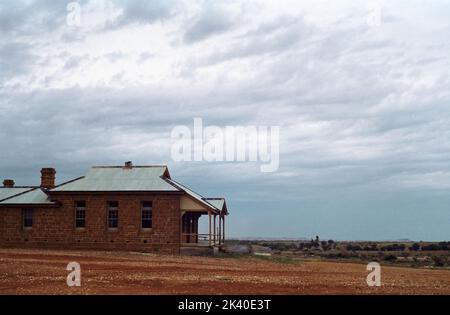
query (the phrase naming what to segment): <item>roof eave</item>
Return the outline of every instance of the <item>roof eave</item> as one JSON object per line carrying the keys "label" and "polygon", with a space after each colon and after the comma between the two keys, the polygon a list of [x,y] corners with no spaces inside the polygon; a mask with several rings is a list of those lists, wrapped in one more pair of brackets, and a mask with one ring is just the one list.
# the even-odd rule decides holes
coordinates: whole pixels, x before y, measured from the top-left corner
{"label": "roof eave", "polygon": [[90,190],[80,190],[74,191],[70,190],[57,190],[55,191],[49,191],[47,192],[51,195],[73,194],[149,194],[147,193],[156,194],[169,194],[180,195],[184,193],[183,191],[168,191],[146,190],[129,190],[107,191],[103,191],[99,190],[94,191]]}
{"label": "roof eave", "polygon": [[0,203],[0,208],[4,208],[6,207],[11,208],[15,208],[34,207],[38,207],[42,208],[43,207],[49,208],[56,207],[60,207],[60,204],[58,203],[34,203]]}

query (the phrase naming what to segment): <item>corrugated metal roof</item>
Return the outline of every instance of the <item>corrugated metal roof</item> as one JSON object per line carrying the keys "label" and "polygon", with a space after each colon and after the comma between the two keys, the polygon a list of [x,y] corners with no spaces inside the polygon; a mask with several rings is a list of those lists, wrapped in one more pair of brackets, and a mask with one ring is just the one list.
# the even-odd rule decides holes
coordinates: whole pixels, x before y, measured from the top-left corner
{"label": "corrugated metal roof", "polygon": [[115,166],[110,167],[92,167],[85,177],[67,183],[59,186],[51,190],[53,192],[63,191],[67,192],[84,191],[99,191],[103,192],[114,191],[180,191],[161,177],[168,172],[166,166],[134,166],[130,168]]}
{"label": "corrugated metal roof", "polygon": [[222,198],[206,198],[206,201],[213,205],[215,207],[220,210],[224,210],[223,209],[225,203],[225,200]]}
{"label": "corrugated metal roof", "polygon": [[24,192],[32,189],[32,187],[18,187],[8,188],[0,187],[0,201],[2,200],[13,196]]}
{"label": "corrugated metal roof", "polygon": [[0,202],[0,205],[5,204],[54,204],[54,203],[50,201],[46,193],[44,192],[39,188],[34,188],[34,189],[20,193],[17,195],[7,199]]}

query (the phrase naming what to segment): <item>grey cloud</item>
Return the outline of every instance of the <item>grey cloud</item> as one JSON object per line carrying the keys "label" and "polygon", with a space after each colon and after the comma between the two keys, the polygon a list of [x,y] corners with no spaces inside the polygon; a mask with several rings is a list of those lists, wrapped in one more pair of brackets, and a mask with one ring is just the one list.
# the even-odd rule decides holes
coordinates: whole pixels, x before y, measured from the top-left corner
{"label": "grey cloud", "polygon": [[[115,20],[100,28],[93,28],[87,32],[83,30],[74,31],[73,29],[66,29],[67,5],[67,1],[42,0],[18,1],[5,1],[0,4],[0,30],[3,35],[12,36],[38,36],[50,32],[61,31],[61,40],[68,42],[77,41],[86,38],[87,33],[93,33],[113,30],[129,24],[149,24],[169,18],[172,14],[177,2],[176,0],[156,0],[152,1],[140,0],[114,0],[112,3],[122,12]],[[82,11],[84,6],[88,4],[89,0],[80,0],[75,1],[81,5]]]}
{"label": "grey cloud", "polygon": [[256,28],[249,30],[243,34],[237,37],[243,39],[249,37],[260,36],[264,36],[270,33],[278,31],[281,29],[289,28],[289,27],[297,25],[303,18],[300,16],[281,15],[281,16],[276,17],[271,20],[262,22]]}
{"label": "grey cloud", "polygon": [[115,28],[134,23],[141,24],[149,24],[169,18],[173,13],[174,8],[176,5],[177,1],[173,0],[156,0],[152,1],[142,0],[117,0],[113,2],[123,10],[121,15],[109,25],[105,29]]}
{"label": "grey cloud", "polygon": [[18,42],[9,42],[0,44],[0,80],[5,80],[11,77],[25,74],[31,71],[34,62],[38,59],[37,56],[32,53],[32,49],[30,45]]}
{"label": "grey cloud", "polygon": [[121,52],[115,51],[116,52],[109,53],[104,56],[109,60],[109,61],[114,63],[115,62],[119,60],[127,58],[127,55]]}
{"label": "grey cloud", "polygon": [[72,56],[68,58],[64,65],[65,70],[76,68],[84,61],[89,59],[88,55],[81,55],[79,56]]}
{"label": "grey cloud", "polygon": [[[190,106],[182,106],[187,92],[181,90],[179,95],[173,95],[173,89],[131,89],[126,92],[108,89],[86,89],[74,88],[63,90],[52,90],[43,92],[22,94],[11,93],[1,94],[0,113],[0,145],[2,149],[2,163],[0,173],[7,174],[10,169],[22,169],[18,174],[12,174],[18,183],[30,183],[26,181],[43,165],[54,165],[61,169],[60,178],[67,179],[73,174],[80,175],[92,164],[115,164],[122,160],[131,159],[145,163],[166,163],[170,161],[170,136],[171,128],[180,124],[192,124],[192,115],[204,117],[207,122],[218,122],[215,118],[217,112],[212,109],[207,112],[202,104],[196,111]],[[67,167],[68,160],[77,165],[73,167]],[[137,149],[131,151],[128,146],[133,145]],[[204,104],[211,102],[208,100],[200,101]],[[199,101],[197,97],[190,102]]]}
{"label": "grey cloud", "polygon": [[[67,3],[63,1],[42,0],[22,1],[3,1],[0,5],[0,29],[4,35],[34,35],[45,32],[51,31],[64,23],[67,14],[66,7]],[[83,4],[85,1],[81,1]]]}
{"label": "grey cloud", "polygon": [[22,11],[24,10],[17,4],[19,3],[15,1],[8,4],[4,3],[0,3],[0,30],[3,35],[14,30],[17,26],[22,24],[25,20],[25,16]]}
{"label": "grey cloud", "polygon": [[183,37],[183,41],[187,44],[191,44],[199,41],[204,40],[214,35],[220,34],[231,29],[235,25],[236,21],[232,17],[230,13],[226,11],[220,10],[216,7],[211,7],[207,6],[200,14],[192,19],[189,23]]}
{"label": "grey cloud", "polygon": [[230,43],[215,51],[201,60],[193,61],[200,66],[207,66],[235,59],[245,58],[267,54],[275,54],[278,52],[282,53],[292,47],[295,47],[305,42],[314,30],[313,26],[307,23],[300,17],[282,18],[282,16],[255,29],[229,39]]}
{"label": "grey cloud", "polygon": [[143,63],[148,60],[154,57],[155,55],[151,53],[141,53],[139,56],[138,61],[139,63]]}

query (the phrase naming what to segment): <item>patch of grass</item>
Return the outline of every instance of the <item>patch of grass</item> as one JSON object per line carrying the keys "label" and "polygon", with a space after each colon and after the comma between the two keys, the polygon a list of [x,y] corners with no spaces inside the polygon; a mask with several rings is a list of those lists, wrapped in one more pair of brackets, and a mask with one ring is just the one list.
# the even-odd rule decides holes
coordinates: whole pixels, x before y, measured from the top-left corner
{"label": "patch of grass", "polygon": [[251,257],[267,261],[275,263],[286,264],[300,264],[303,263],[299,260],[289,256],[263,256],[253,255]]}
{"label": "patch of grass", "polygon": [[228,253],[220,252],[214,255],[209,255],[209,257],[214,258],[223,259],[232,258],[236,259],[247,258],[251,257],[253,255],[247,254],[242,254]]}
{"label": "patch of grass", "polygon": [[223,259],[231,258],[232,259],[257,259],[275,263],[284,264],[300,264],[303,262],[297,258],[289,256],[279,256],[277,255],[267,256],[248,254],[237,254],[223,253],[219,253],[213,256],[209,256],[212,258]]}

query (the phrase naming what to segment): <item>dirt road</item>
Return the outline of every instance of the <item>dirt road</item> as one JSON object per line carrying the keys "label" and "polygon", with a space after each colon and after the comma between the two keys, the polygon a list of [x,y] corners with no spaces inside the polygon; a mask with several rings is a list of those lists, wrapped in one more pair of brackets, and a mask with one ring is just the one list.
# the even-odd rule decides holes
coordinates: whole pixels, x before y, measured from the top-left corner
{"label": "dirt road", "polygon": [[[382,287],[369,288],[366,283],[366,266],[362,264],[323,262],[303,262],[291,264],[275,262],[254,258],[230,258],[167,256],[149,254],[114,252],[6,249],[0,249],[0,294],[450,294],[450,270],[434,270],[388,267],[382,267]],[[66,269],[67,264],[74,261],[81,264],[82,287],[67,287],[66,278],[69,273]]]}

